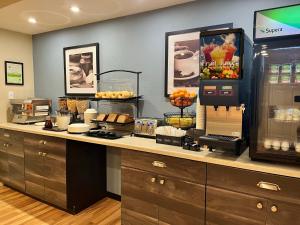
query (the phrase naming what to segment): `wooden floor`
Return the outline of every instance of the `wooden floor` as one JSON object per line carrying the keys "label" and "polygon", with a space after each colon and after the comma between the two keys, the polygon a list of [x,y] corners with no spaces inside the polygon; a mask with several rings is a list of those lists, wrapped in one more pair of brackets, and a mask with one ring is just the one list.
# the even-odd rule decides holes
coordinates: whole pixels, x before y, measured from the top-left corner
{"label": "wooden floor", "polygon": [[19,225],[23,224],[30,225],[44,225],[48,224],[63,225],[93,225],[97,224],[104,225],[120,225],[121,207],[120,202],[107,198],[103,199],[102,201],[98,202],[87,209],[75,215],[72,215],[60,210],[40,202],[4,186],[0,186],[0,225]]}

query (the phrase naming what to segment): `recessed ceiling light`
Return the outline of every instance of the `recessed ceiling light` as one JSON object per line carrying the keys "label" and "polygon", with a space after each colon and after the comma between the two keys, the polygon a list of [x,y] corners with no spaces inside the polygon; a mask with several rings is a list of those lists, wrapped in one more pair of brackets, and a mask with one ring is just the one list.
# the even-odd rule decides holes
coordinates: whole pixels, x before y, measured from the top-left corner
{"label": "recessed ceiling light", "polygon": [[34,24],[38,23],[37,22],[37,21],[34,17],[30,17],[29,19],[28,17],[28,22]]}
{"label": "recessed ceiling light", "polygon": [[80,12],[80,8],[77,6],[71,6],[70,10],[75,13],[76,13]]}

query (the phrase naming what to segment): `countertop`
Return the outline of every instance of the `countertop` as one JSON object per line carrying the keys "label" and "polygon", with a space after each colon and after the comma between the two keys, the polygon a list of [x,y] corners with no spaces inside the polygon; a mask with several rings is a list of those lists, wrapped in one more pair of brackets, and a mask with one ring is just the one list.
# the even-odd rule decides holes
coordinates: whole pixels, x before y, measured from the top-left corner
{"label": "countertop", "polygon": [[213,152],[206,151],[196,152],[185,150],[179,147],[161,144],[157,144],[153,139],[126,136],[120,139],[114,140],[101,139],[78,134],[70,134],[66,132],[56,132],[43,130],[42,127],[33,125],[21,125],[10,123],[0,123],[0,128],[17,131],[35,134],[50,136],[72,140],[103,145],[120,148],[165,155],[180,158],[203,162],[244,169],[291,177],[300,178],[300,166],[296,166],[272,163],[252,161],[249,157],[249,150],[245,151],[242,155],[238,157],[222,153]]}

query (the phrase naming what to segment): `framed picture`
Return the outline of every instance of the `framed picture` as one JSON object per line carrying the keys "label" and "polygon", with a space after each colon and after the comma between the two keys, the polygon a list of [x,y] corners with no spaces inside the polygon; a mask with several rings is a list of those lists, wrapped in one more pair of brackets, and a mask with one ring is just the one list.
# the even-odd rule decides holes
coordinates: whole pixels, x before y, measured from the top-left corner
{"label": "framed picture", "polygon": [[18,62],[6,61],[5,62],[5,81],[6,85],[24,85],[24,74],[23,63]]}
{"label": "framed picture", "polygon": [[64,63],[65,85],[65,95],[94,95],[97,91],[97,77],[95,74],[99,73],[99,46],[98,42],[93,44],[75,46],[64,48]]}
{"label": "framed picture", "polygon": [[200,78],[200,64],[200,32],[203,31],[225,29],[232,28],[234,23],[227,23],[229,24],[224,24],[192,29],[178,31],[172,32],[167,32],[165,36],[165,97],[168,97],[175,89],[180,88],[185,88],[191,91],[197,92],[198,90]]}

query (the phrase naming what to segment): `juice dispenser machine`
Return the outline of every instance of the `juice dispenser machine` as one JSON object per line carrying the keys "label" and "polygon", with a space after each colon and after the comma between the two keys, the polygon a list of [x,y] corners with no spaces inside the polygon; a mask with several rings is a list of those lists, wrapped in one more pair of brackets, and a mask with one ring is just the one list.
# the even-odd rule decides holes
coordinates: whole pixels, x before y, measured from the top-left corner
{"label": "juice dispenser machine", "polygon": [[214,149],[226,151],[233,151],[236,155],[240,155],[248,146],[249,121],[250,107],[249,101],[250,89],[250,77],[252,49],[252,45],[250,40],[244,33],[243,29],[229,29],[225,30],[201,32],[200,38],[201,50],[201,58],[200,62],[201,76],[199,91],[200,104],[205,106],[205,135],[199,138],[199,144],[207,146],[212,152]]}
{"label": "juice dispenser machine", "polygon": [[254,50],[253,75],[254,79],[253,86],[253,104],[250,140],[250,157],[255,160],[263,160],[292,163],[300,164],[300,5],[294,5],[285,7],[262,10],[255,12],[254,27]]}

